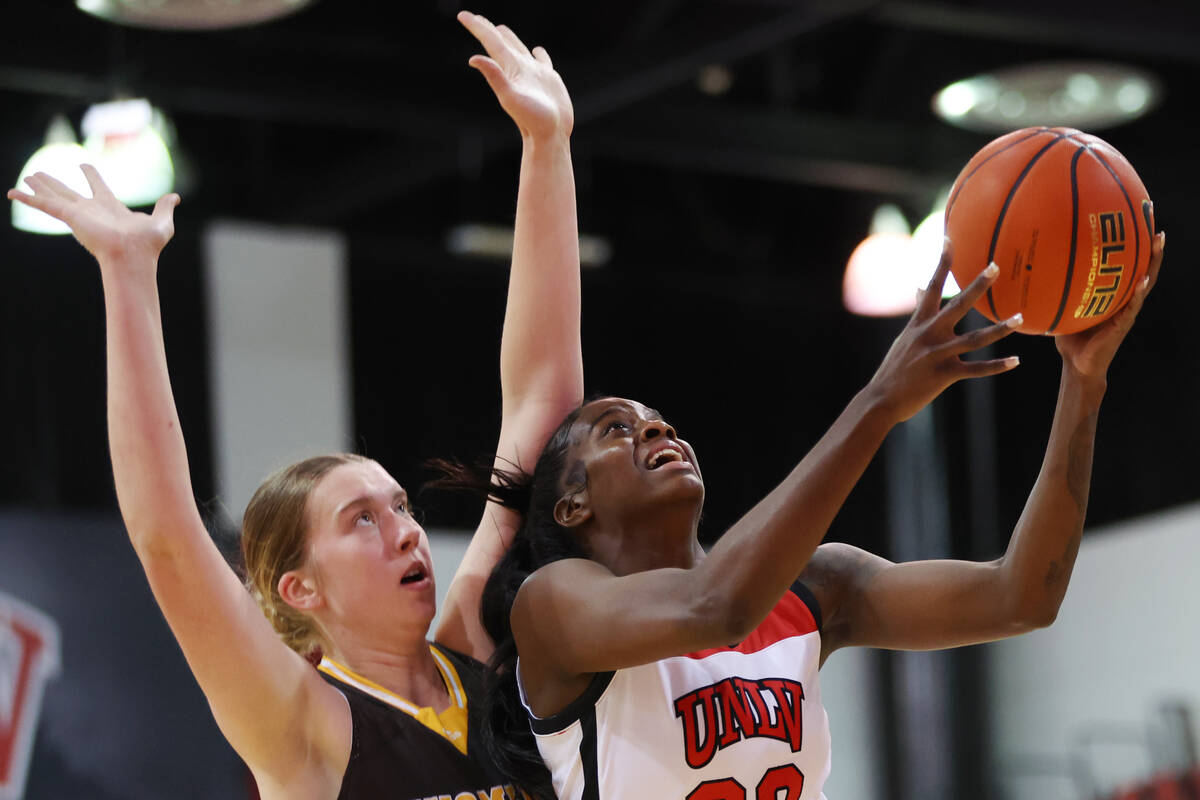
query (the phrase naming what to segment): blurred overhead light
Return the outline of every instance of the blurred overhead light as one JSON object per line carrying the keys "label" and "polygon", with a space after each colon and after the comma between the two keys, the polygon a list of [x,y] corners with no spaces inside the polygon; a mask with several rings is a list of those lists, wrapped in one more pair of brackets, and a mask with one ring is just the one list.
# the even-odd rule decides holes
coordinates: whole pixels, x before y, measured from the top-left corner
{"label": "blurred overhead light", "polygon": [[[945,238],[945,213],[950,187],[946,187],[939,194],[930,212],[916,227],[912,236],[912,256],[914,265],[913,269],[917,286],[924,287],[931,278],[940,260]],[[943,290],[943,297],[950,297],[958,293],[959,289],[952,274],[948,274]]]}
{"label": "blurred overhead light", "polygon": [[[49,125],[44,144],[30,158],[21,171],[16,184],[17,188],[27,193],[31,191],[25,183],[26,178],[38,172],[47,173],[81,194],[90,196],[90,191],[79,165],[88,161],[87,151],[77,143],[74,130],[64,115],[56,115]],[[12,205],[12,223],[15,228],[33,233],[50,234],[67,234],[71,231],[65,224],[44,213],[13,200]]]}
{"label": "blurred overhead light", "polygon": [[293,13],[310,4],[312,0],[76,0],[77,9],[115,23],[139,27],[174,29],[217,29],[258,24]]}
{"label": "blurred overhead light", "polygon": [[[883,317],[907,315],[915,309],[916,291],[927,285],[939,261],[944,237],[944,217],[945,198],[944,193],[931,212],[910,236],[908,224],[899,208],[890,204],[881,205],[874,213],[868,236],[855,248],[848,261],[843,283],[843,303],[848,310],[858,315]],[[959,289],[949,275],[943,290],[943,297],[953,296]]]}
{"label": "blurred overhead light", "polygon": [[703,66],[696,75],[696,85],[703,93],[714,96],[726,94],[732,87],[734,80],[733,74],[727,66],[716,64]]}
{"label": "blurred overhead light", "polygon": [[986,133],[999,133],[1035,125],[1060,125],[1094,131],[1132,120],[1146,113],[1156,105],[1161,94],[1157,80],[1147,72],[1119,64],[1104,62],[1052,62],[1014,67],[988,74],[979,75],[948,85],[933,98],[933,109],[944,120],[960,127]]}
{"label": "blurred overhead light", "polygon": [[167,124],[162,114],[143,99],[129,99],[94,105],[83,115],[82,126],[85,138],[84,147],[94,159],[93,163],[101,173],[116,197],[126,204],[132,206],[153,204],[163,195],[173,190],[175,181],[174,167],[167,141]]}
{"label": "blurred overhead light", "polygon": [[[507,261],[511,259],[514,239],[513,227],[470,223],[454,226],[448,233],[446,241],[447,249],[453,254],[473,257],[495,259]],[[611,259],[612,247],[608,240],[597,236],[579,235],[580,262],[582,267],[601,267]]]}
{"label": "blurred overhead light", "polygon": [[[170,135],[168,123],[160,112],[142,98],[94,105],[85,112],[82,123],[86,138],[82,147],[77,143],[74,130],[65,116],[56,115],[50,124],[44,145],[30,158],[19,175],[16,186],[23,191],[29,191],[24,179],[37,172],[48,173],[80,194],[91,197],[91,191],[79,167],[83,163],[93,164],[118,200],[130,206],[148,205],[174,189],[175,173],[169,146]],[[61,234],[70,233],[66,225],[21,203],[14,202],[12,208],[13,226],[30,232]]]}

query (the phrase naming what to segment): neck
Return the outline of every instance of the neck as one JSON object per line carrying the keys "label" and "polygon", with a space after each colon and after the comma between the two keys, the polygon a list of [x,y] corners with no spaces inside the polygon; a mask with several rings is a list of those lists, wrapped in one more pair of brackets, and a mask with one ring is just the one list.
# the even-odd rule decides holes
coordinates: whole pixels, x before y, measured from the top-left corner
{"label": "neck", "polygon": [[681,507],[652,514],[646,513],[634,515],[617,523],[600,524],[598,520],[587,536],[586,547],[596,561],[605,565],[616,575],[626,575],[653,569],[668,568],[691,569],[706,555],[698,542],[698,514],[691,508]]}
{"label": "neck", "polygon": [[326,656],[361,676],[394,694],[419,706],[429,706],[440,712],[450,705],[448,691],[429,648],[429,643],[422,638],[418,641],[405,642],[401,644],[392,643],[386,648],[369,646],[356,642],[340,642],[326,651]]}

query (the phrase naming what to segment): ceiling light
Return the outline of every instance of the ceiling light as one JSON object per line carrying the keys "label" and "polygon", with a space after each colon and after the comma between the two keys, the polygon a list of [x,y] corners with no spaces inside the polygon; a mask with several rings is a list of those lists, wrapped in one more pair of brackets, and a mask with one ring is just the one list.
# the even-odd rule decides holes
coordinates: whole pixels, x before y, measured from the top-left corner
{"label": "ceiling light", "polygon": [[[87,151],[77,143],[74,130],[64,115],[56,115],[48,127],[45,142],[30,158],[21,171],[15,186],[26,194],[31,191],[25,182],[26,178],[38,172],[44,172],[59,180],[73,190],[87,196],[91,196],[91,191],[79,166],[88,161]],[[45,234],[67,234],[71,231],[66,224],[42,212],[17,201],[12,201],[12,223],[15,228],[29,232]]]}
{"label": "ceiling light", "polygon": [[[878,317],[907,315],[915,309],[916,291],[927,285],[940,259],[944,234],[944,218],[945,194],[911,236],[908,232],[908,224],[899,208],[890,204],[881,205],[874,213],[868,236],[855,248],[848,261],[843,283],[843,302],[846,308],[855,314]],[[959,291],[951,276],[947,276],[943,297],[953,296]]]}
{"label": "ceiling light", "polygon": [[728,67],[720,64],[713,64],[702,67],[697,74],[696,79],[697,86],[703,93],[714,96],[726,94],[732,87],[734,80],[733,74]]}
{"label": "ceiling light", "polygon": [[145,99],[129,99],[94,105],[83,116],[84,145],[115,196],[125,204],[135,206],[153,204],[162,196],[174,189],[175,171],[167,140],[166,118]]}
{"label": "ceiling light", "polygon": [[[916,285],[922,287],[927,285],[940,261],[945,239],[945,209],[948,201],[949,187],[945,187],[939,194],[930,212],[915,229],[912,236],[913,247],[911,254],[913,261],[913,279]],[[960,290],[952,274],[948,274],[943,287],[942,297],[947,298],[956,295]]]}
{"label": "ceiling light", "polygon": [[80,10],[115,23],[139,27],[173,29],[217,29],[258,24],[293,13],[310,4],[312,0],[76,0],[76,6]]}
{"label": "ceiling light", "polygon": [[[16,186],[23,191],[29,191],[24,179],[37,172],[46,172],[82,195],[91,197],[91,191],[79,167],[85,163],[93,164],[118,200],[129,206],[151,205],[163,195],[174,190],[175,172],[169,145],[172,137],[165,117],[144,99],[132,99],[94,105],[85,112],[82,123],[86,138],[82,146],[77,143],[74,130],[65,116],[58,115],[51,121],[43,147],[34,153],[21,171]],[[62,234],[71,232],[65,224],[19,202],[13,202],[12,219],[14,227],[28,232]]]}
{"label": "ceiling light", "polygon": [[1159,82],[1149,73],[1129,66],[1106,62],[1049,62],[1015,67],[958,81],[942,89],[933,99],[933,110],[945,120],[957,126],[985,133],[1003,133],[1017,128],[1041,125],[1067,126],[1094,131],[1132,120],[1152,109],[1160,98]]}

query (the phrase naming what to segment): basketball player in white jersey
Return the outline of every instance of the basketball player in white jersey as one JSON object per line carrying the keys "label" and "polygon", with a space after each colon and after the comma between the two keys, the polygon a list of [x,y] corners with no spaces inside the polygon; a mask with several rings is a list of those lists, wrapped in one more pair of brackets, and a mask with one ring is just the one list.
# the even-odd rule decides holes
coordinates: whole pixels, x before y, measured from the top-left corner
{"label": "basketball player in white jersey", "polygon": [[[847,645],[927,650],[994,640],[1050,624],[1063,598],[1082,533],[1097,417],[1109,365],[1159,273],[1164,237],[1158,234],[1149,273],[1124,311],[1094,329],[1055,339],[1063,364],[1058,402],[1043,465],[1005,554],[993,562],[932,561],[897,564],[845,544],[820,544],[833,518],[892,427],[911,417],[955,381],[1009,371],[1017,359],[964,362],[959,356],[999,340],[1019,324],[1019,318],[958,336],[953,329],[998,273],[994,265],[945,306],[938,307],[951,258],[948,249],[916,310],[874,376],[789,476],[704,553],[696,537],[705,489],[696,455],[659,413],[635,401],[606,397],[573,411],[550,439],[531,476],[497,473],[490,494],[526,512],[525,524],[490,578],[483,600],[485,624],[496,641],[489,740],[497,761],[527,791],[564,800],[776,800],[818,800],[829,771],[831,744],[816,673],[830,653]],[[729,408],[723,421],[766,449],[774,446],[774,421],[761,419],[750,400],[744,408]],[[670,336],[685,336],[689,318],[663,297],[645,298],[632,289],[629,300],[651,318],[673,320]]]}

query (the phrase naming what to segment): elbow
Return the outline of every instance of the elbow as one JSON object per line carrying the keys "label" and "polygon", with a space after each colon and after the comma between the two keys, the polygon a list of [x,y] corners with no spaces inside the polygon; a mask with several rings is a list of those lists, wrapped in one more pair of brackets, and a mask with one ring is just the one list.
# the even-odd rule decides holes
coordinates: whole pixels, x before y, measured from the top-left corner
{"label": "elbow", "polygon": [[1047,603],[1027,615],[1025,619],[1025,623],[1030,630],[1048,628],[1056,621],[1058,615],[1060,604],[1056,602],[1054,603]]}
{"label": "elbow", "polygon": [[1056,621],[1061,604],[1061,598],[1029,598],[1015,609],[1010,618],[1014,634],[1019,634],[1049,627]]}
{"label": "elbow", "polygon": [[145,565],[156,561],[160,561],[173,554],[170,543],[164,536],[160,535],[157,528],[143,526],[135,527],[127,525],[127,532],[132,546],[140,561]]}
{"label": "elbow", "polygon": [[1000,584],[998,589],[1008,600],[1000,605],[1007,611],[1003,616],[1011,635],[1015,635],[1049,627],[1055,622],[1066,593],[1067,579],[1053,580],[1057,573],[1045,576],[1040,572],[1028,569],[1017,570],[1002,560],[994,563]]}

